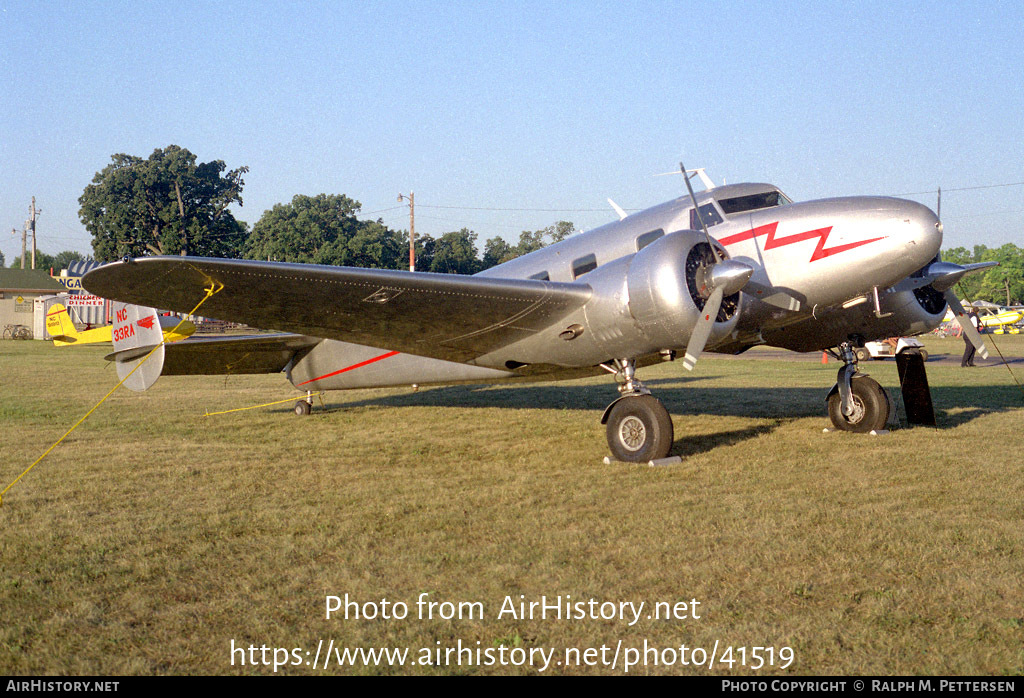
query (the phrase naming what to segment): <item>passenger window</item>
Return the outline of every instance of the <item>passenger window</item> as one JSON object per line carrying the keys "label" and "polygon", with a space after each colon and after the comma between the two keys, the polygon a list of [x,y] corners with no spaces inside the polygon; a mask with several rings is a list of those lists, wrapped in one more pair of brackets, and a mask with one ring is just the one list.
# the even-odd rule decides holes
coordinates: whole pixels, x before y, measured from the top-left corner
{"label": "passenger window", "polygon": [[[709,203],[699,207],[700,216],[704,223],[709,228],[722,222],[722,218],[713,204]],[[690,227],[694,230],[701,230],[700,221],[697,220],[696,210],[691,209],[690,214]]]}
{"label": "passenger window", "polygon": [[573,280],[591,271],[597,267],[596,254],[590,254],[572,261],[572,270]]}
{"label": "passenger window", "polygon": [[527,278],[531,279],[549,281],[550,279],[549,275],[547,271],[543,271],[532,275]]}
{"label": "passenger window", "polygon": [[664,235],[664,230],[659,228],[655,230],[645,233],[637,237],[636,242],[636,250],[639,251]]}

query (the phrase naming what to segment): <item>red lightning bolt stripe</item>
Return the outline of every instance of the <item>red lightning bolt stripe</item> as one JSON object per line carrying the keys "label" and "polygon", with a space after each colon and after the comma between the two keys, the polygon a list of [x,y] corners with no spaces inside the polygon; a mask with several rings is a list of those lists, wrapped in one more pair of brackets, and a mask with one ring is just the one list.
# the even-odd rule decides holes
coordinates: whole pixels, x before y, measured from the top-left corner
{"label": "red lightning bolt stripe", "polygon": [[400,352],[396,351],[392,351],[382,355],[366,360],[321,376],[308,380],[297,385],[296,387],[317,381],[329,377],[353,370],[399,354]]}
{"label": "red lightning bolt stripe", "polygon": [[811,239],[818,238],[818,242],[809,260],[811,262],[883,239],[885,236],[850,243],[829,248],[825,247],[832,226],[794,234],[785,237],[775,238],[778,222],[774,222],[719,239],[720,243],[725,246],[763,236],[767,236],[763,249],[766,251]]}
{"label": "red lightning bolt stripe", "polygon": [[152,329],[154,324],[155,317],[151,315],[146,317],[139,319],[136,324],[141,327],[148,329]]}

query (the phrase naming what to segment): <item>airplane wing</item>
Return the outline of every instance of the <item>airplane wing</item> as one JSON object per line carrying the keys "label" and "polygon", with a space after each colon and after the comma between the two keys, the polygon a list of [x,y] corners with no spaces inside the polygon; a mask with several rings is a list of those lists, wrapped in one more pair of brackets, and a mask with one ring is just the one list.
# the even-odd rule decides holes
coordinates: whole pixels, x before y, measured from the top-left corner
{"label": "airplane wing", "polygon": [[200,300],[211,283],[224,285],[198,311],[205,316],[317,338],[329,338],[463,363],[543,330],[588,301],[593,291],[587,284],[475,277],[444,274],[191,257],[152,257],[112,263],[88,272],[82,285],[97,296],[188,313]]}

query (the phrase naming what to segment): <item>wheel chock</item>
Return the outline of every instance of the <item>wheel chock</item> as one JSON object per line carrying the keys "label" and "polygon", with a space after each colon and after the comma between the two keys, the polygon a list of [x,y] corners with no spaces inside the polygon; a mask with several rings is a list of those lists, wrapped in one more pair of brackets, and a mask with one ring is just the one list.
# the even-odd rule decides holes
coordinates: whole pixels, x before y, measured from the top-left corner
{"label": "wheel chock", "polygon": [[[683,462],[682,456],[670,456],[665,458],[651,460],[647,462],[647,467],[659,467],[679,464]],[[608,465],[618,464],[625,465],[641,465],[642,463],[619,461],[607,456],[603,457],[603,464]]]}

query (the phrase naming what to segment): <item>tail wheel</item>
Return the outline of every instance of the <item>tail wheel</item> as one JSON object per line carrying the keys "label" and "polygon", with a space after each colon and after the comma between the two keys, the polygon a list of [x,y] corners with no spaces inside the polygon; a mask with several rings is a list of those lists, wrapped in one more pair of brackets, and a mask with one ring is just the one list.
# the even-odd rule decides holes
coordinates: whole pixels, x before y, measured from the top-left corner
{"label": "tail wheel", "polygon": [[855,350],[855,355],[858,361],[863,362],[867,361],[870,357],[868,350],[862,347]]}
{"label": "tail wheel", "polygon": [[842,414],[842,401],[838,392],[833,393],[828,400],[828,409],[831,422],[839,430],[862,433],[884,429],[889,419],[890,403],[882,387],[873,379],[861,377],[853,380],[851,386],[853,406],[853,413],[847,417]]}
{"label": "tail wheel", "polygon": [[606,433],[609,446],[615,459],[624,462],[645,462],[666,457],[673,443],[674,435],[671,419],[667,411],[659,400],[650,395],[639,395],[622,398],[613,405],[608,415]]}
{"label": "tail wheel", "polygon": [[311,414],[311,404],[305,400],[299,400],[295,405],[294,410],[297,416],[305,416]]}

